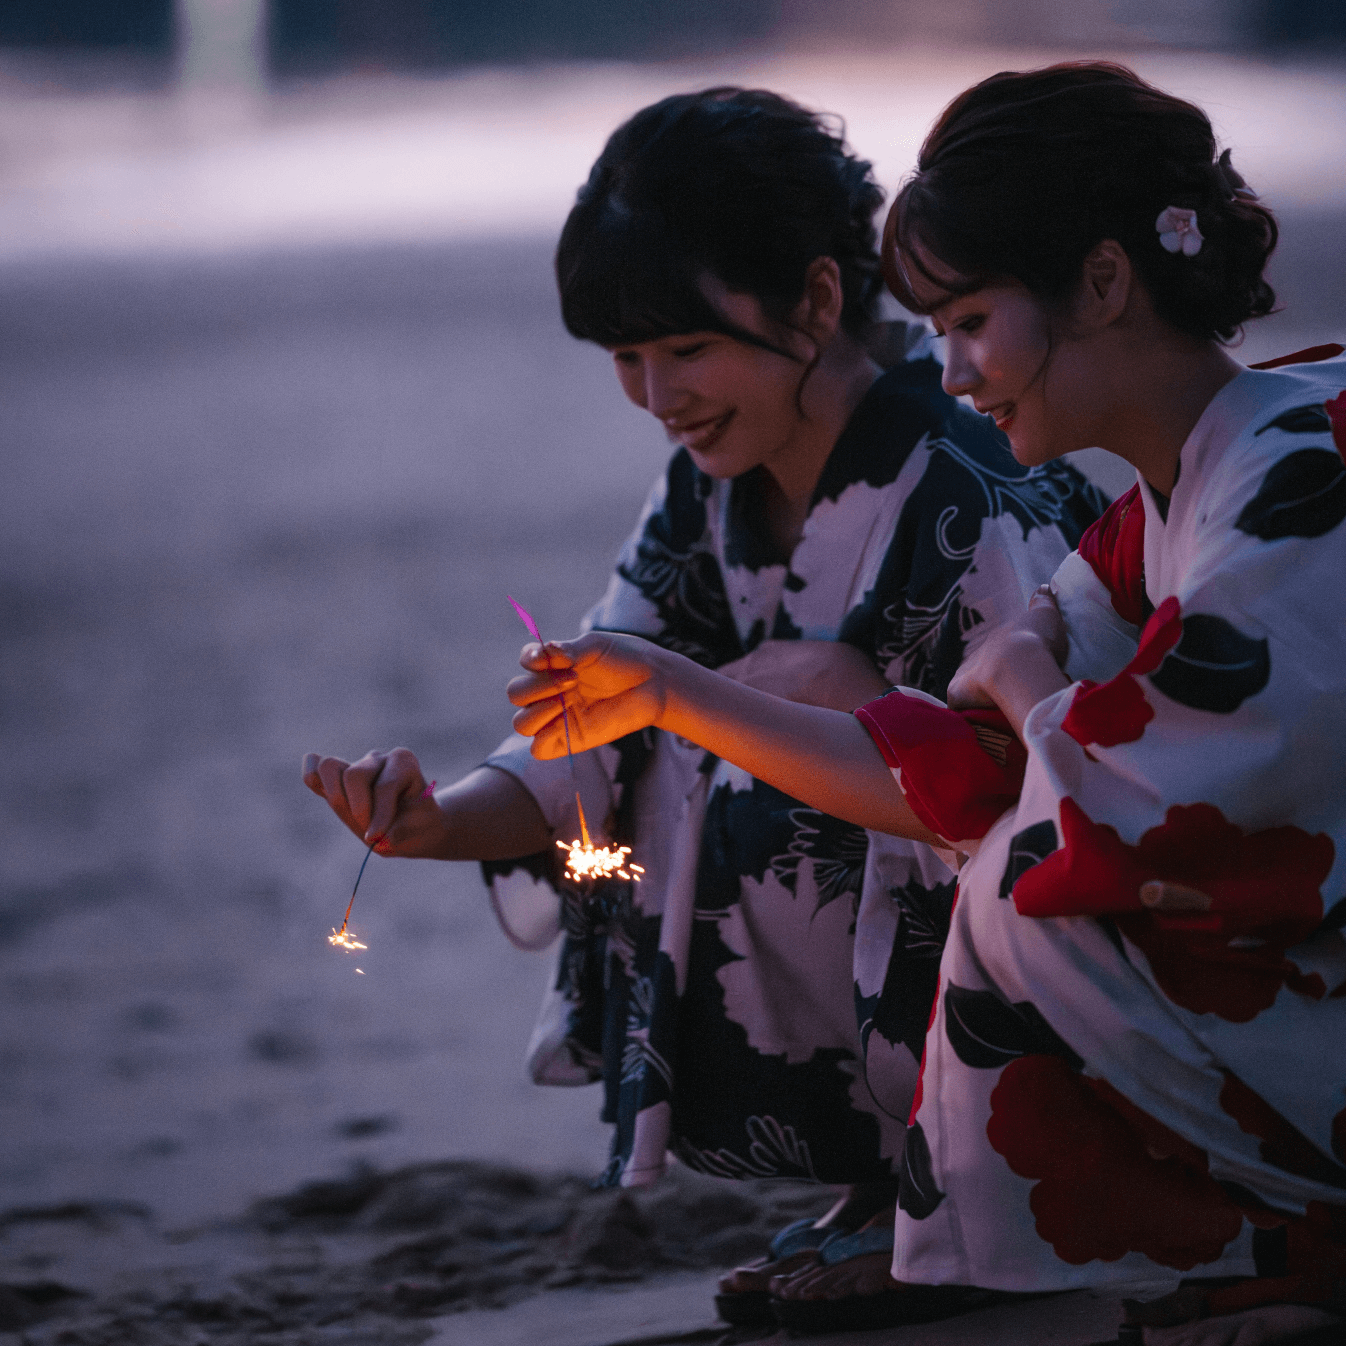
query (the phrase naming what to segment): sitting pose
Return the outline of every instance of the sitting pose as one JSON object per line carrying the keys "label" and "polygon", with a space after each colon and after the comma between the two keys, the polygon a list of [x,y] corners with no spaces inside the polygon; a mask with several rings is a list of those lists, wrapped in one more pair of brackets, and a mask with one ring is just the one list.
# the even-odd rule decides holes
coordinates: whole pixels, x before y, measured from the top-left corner
{"label": "sitting pose", "polygon": [[[905,1148],[888,1297],[913,1320],[960,1310],[990,1291],[1037,1292],[1171,1278],[1172,1293],[1127,1311],[1147,1331],[1223,1314],[1202,1341],[1232,1341],[1248,1316],[1262,1314],[1257,1341],[1313,1330],[1325,1341],[1346,1301],[1346,603],[1346,363],[1333,345],[1248,370],[1220,344],[1275,303],[1262,274],[1277,227],[1216,145],[1206,115],[1114,65],[1092,63],[997,75],[959,96],[936,124],[890,214],[883,255],[890,286],[947,337],[944,386],[994,416],[1024,464],[1096,444],[1132,463],[1138,478],[1018,623],[1001,626],[972,650],[948,689],[949,710],[901,688],[849,715],[769,698],[638,640],[602,633],[523,654],[530,673],[511,684],[517,726],[544,759],[562,751],[560,708],[585,748],[651,724],[689,739],[814,807],[872,830],[940,841],[966,855]],[[805,1275],[776,1285],[785,1322],[808,1327],[813,1297],[831,1292]]]}
{"label": "sitting pose", "polygon": [[[1072,467],[1023,468],[993,425],[944,393],[926,329],[876,324],[882,286],[874,214],[882,199],[868,168],[820,118],[769,92],[720,89],[669,98],[639,113],[612,135],[567,221],[556,256],[563,317],[571,333],[610,350],[624,394],[660,420],[676,447],[587,626],[640,635],[696,664],[776,696],[848,712],[898,683],[940,698],[963,658],[1024,609],[1106,503]],[[579,756],[575,765],[584,812],[594,835],[633,847],[644,881],[587,902],[559,880],[556,841],[580,835],[576,791],[567,762],[541,762],[515,737],[468,778],[428,799],[418,761],[407,751],[307,761],[304,780],[382,854],[483,859],[505,929],[522,943],[539,944],[565,924],[556,983],[529,1055],[535,1079],[564,1084],[603,1079],[614,1140],[609,1182],[652,1182],[672,1151],[695,1170],[730,1178],[785,1177],[859,1186],[832,1219],[777,1240],[773,1272],[807,1261],[825,1238],[830,1260],[890,1243],[896,1176],[953,893],[952,855],[834,818],[669,734],[649,732]],[[748,1270],[725,1281],[722,1311],[738,1320],[766,1310],[766,1276]],[[888,1212],[854,1245],[837,1238],[886,1206]]]}

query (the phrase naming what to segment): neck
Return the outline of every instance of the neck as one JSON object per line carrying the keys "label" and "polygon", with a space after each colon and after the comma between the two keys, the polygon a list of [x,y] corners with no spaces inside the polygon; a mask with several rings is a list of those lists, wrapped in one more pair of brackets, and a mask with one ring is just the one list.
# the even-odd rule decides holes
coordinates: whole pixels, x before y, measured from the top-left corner
{"label": "neck", "polygon": [[787,556],[799,541],[815,489],[840,434],[870,387],[882,372],[857,341],[839,332],[823,351],[816,365],[804,382],[800,401],[803,411],[795,433],[764,466],[768,477],[767,512],[772,534],[780,550]]}
{"label": "neck", "polygon": [[1117,351],[1108,364],[1110,370],[1108,406],[1093,442],[1131,463],[1151,487],[1166,496],[1171,495],[1176,480],[1181,449],[1210,402],[1243,368],[1217,343],[1186,338],[1168,331],[1137,333],[1125,338],[1126,349]]}

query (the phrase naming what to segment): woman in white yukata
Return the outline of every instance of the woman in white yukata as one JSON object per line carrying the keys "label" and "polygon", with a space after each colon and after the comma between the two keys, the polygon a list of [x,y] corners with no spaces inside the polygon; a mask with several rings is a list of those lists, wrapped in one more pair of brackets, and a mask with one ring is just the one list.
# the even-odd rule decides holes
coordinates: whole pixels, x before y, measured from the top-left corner
{"label": "woman in white yukata", "polygon": [[[723,88],[662,99],[614,131],[564,227],[556,257],[562,314],[570,333],[610,350],[623,392],[662,422],[676,448],[585,627],[636,633],[735,679],[785,697],[849,711],[898,683],[941,697],[966,652],[1020,615],[1105,502],[1065,463],[1030,472],[1012,458],[1002,434],[942,390],[926,327],[876,324],[882,281],[874,216],[883,195],[828,120],[770,92]],[[645,878],[582,897],[560,879],[557,840],[579,834],[575,786],[566,762],[538,762],[515,736],[468,778],[428,799],[419,765],[408,751],[308,761],[304,779],[383,854],[482,859],[507,933],[535,947],[563,932],[555,986],[529,1053],[539,1083],[604,1083],[604,1118],[615,1125],[607,1182],[641,1186],[660,1176],[670,1151],[696,1170],[728,1178],[781,1177],[850,1185],[849,1197],[823,1222],[801,1221],[773,1243],[772,1273],[809,1261],[825,1239],[830,1262],[890,1243],[897,1170],[954,889],[954,873],[934,849],[833,819],[668,734],[640,733],[576,760],[586,818],[600,837],[633,846]],[[763,1271],[748,1267],[726,1279],[719,1309],[736,1322],[770,1315]],[[852,1242],[839,1237],[872,1216],[879,1222]]]}
{"label": "woman in white yukata", "polygon": [[[936,839],[966,854],[905,1150],[893,1264],[875,1269],[911,1321],[960,1312],[997,1292],[1040,1292],[1168,1279],[1170,1292],[1127,1308],[1130,1338],[1154,1343],[1340,1339],[1346,1302],[1346,457],[1346,359],[1331,345],[1248,370],[1220,344],[1275,304],[1261,273],[1277,238],[1274,221],[1217,148],[1206,115],[1113,64],[1083,63],[995,76],[957,98],[935,126],[890,215],[883,256],[890,286],[948,336],[944,385],[994,417],[1026,464],[1098,444],[1137,467],[1137,484],[1085,538],[1023,620],[983,641],[948,687],[949,709],[902,688],[848,716],[768,698],[629,638],[595,635],[547,651],[527,647],[511,696],[540,757],[558,751],[558,689],[585,746],[650,723],[684,736],[823,810],[877,831]],[[838,1283],[818,1277],[776,1283],[778,1317],[806,1330]]]}

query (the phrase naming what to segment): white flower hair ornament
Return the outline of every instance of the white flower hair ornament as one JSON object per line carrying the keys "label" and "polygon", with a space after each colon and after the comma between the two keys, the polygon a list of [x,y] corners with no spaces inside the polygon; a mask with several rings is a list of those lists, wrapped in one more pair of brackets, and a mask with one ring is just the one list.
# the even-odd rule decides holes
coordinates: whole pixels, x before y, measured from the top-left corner
{"label": "white flower hair ornament", "polygon": [[1164,209],[1157,218],[1155,227],[1159,234],[1159,242],[1167,252],[1192,257],[1198,254],[1204,241],[1198,226],[1196,210],[1169,206]]}

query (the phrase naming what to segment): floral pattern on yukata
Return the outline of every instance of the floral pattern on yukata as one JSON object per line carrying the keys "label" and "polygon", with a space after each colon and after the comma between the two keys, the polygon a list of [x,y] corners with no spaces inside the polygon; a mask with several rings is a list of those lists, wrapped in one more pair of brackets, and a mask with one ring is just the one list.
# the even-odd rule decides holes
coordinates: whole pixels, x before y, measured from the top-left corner
{"label": "floral pattern on yukata", "polygon": [[1179,479],[1167,503],[1140,482],[1065,561],[1054,582],[1070,634],[1069,688],[1035,707],[1024,726],[1029,758],[1020,801],[991,826],[963,867],[903,1163],[893,1274],[904,1280],[1040,1291],[1187,1275],[1252,1278],[1212,1292],[1211,1312],[1231,1312],[1263,1302],[1326,1302],[1346,1284],[1346,625],[1340,577],[1346,570],[1346,416],[1346,360],[1239,375],[1214,398],[1182,449]]}

